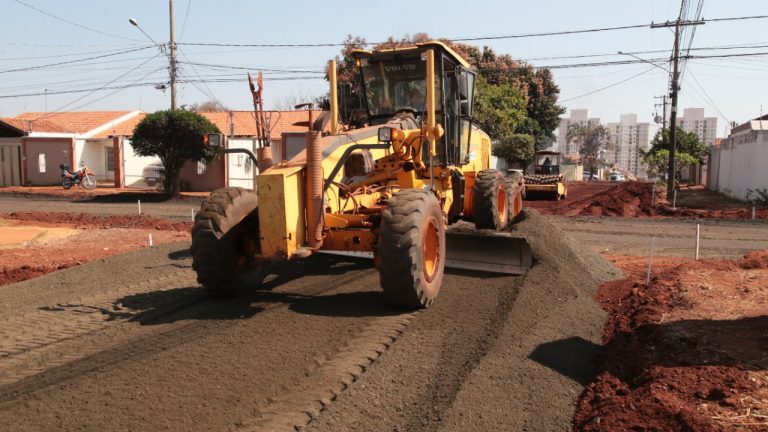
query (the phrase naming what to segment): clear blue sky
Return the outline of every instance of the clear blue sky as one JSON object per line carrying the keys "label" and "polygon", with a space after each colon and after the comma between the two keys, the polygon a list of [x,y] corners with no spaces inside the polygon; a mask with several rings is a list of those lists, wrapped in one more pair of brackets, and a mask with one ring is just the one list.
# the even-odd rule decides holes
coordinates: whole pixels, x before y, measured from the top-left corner
{"label": "clear blue sky", "polygon": [[[313,97],[326,91],[327,85],[321,75],[325,62],[339,52],[339,47],[287,48],[257,48],[184,46],[183,42],[251,43],[341,43],[348,33],[374,41],[421,32],[448,38],[505,35],[643,24],[676,18],[680,0],[632,1],[602,0],[576,2],[544,1],[402,2],[382,8],[379,2],[326,1],[318,2],[233,0],[229,1],[175,0],[176,35],[182,62],[301,71],[266,75],[265,100],[267,107],[286,105],[286,101]],[[0,96],[49,92],[48,96],[40,95],[0,99],[0,116],[11,116],[27,111],[64,109],[91,110],[141,109],[147,111],[168,108],[170,96],[151,85],[89,93],[51,94],[59,91],[98,88],[107,84],[160,83],[167,79],[167,60],[153,48],[67,65],[15,72],[6,71],[109,54],[149,45],[147,38],[127,21],[134,17],[152,38],[161,43],[168,40],[168,4],[167,0],[99,1],[22,0],[27,4],[72,23],[63,22],[13,0],[0,0],[3,11],[0,24]],[[707,115],[718,117],[718,136],[723,136],[725,120],[742,122],[768,111],[768,55],[736,58],[690,59],[683,80],[679,107],[705,107]],[[620,113],[637,113],[642,121],[651,121],[655,96],[667,92],[667,73],[644,63],[602,67],[553,69],[563,100],[579,96],[652,69],[648,72],[603,91],[562,103],[568,108],[586,108],[605,121],[618,121]],[[475,42],[520,59],[672,49],[672,34],[669,30],[643,28],[576,35],[494,40]],[[243,78],[240,82],[189,84],[179,86],[179,104],[202,103],[212,94],[230,109],[251,109],[251,102],[244,71],[180,64],[184,79],[199,80]],[[740,50],[692,51],[697,54],[730,54],[738,52],[768,52],[767,19],[708,24],[697,27],[692,48],[748,44],[767,46]],[[704,0],[703,18],[717,18],[768,14],[766,0],[742,1]],[[530,60],[536,66],[630,59],[619,55],[576,59]],[[317,78],[287,81],[268,79],[288,76]],[[668,52],[641,54],[643,58],[668,57]]]}

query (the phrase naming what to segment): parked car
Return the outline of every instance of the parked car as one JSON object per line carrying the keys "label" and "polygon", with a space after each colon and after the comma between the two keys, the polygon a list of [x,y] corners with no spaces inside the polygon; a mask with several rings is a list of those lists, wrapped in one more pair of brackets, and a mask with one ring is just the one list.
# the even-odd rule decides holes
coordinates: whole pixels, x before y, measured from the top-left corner
{"label": "parked car", "polygon": [[143,174],[144,182],[150,187],[162,184],[164,172],[164,168],[161,162],[156,162],[146,166],[143,170]]}
{"label": "parked car", "polygon": [[592,180],[591,176],[591,172],[589,171],[583,171],[582,181],[588,181]]}
{"label": "parked car", "polygon": [[622,173],[618,172],[610,172],[609,175],[609,180],[612,181],[625,181],[625,177]]}

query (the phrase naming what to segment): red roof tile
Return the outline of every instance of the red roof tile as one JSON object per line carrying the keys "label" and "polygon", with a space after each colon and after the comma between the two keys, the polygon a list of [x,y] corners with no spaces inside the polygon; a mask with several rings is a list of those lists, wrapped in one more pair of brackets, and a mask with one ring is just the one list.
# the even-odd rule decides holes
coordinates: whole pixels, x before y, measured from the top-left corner
{"label": "red roof tile", "polygon": [[22,133],[37,132],[65,132],[65,129],[61,126],[44,119],[31,121],[17,118],[2,117],[0,121],[18,130]]}
{"label": "red roof tile", "polygon": [[110,136],[131,136],[136,125],[142,120],[146,117],[146,113],[142,112],[137,115],[132,117],[127,120],[117,124],[114,124],[112,128],[108,128],[101,132],[93,136],[93,138],[106,138]]}
{"label": "red roof tile", "polygon": [[89,112],[62,112],[58,113],[28,112],[18,115],[15,119],[32,120],[36,122],[44,120],[60,126],[56,132],[65,132],[83,134],[113,121],[133,111],[91,111]]}
{"label": "red roof tile", "polygon": [[[307,130],[306,126],[296,125],[293,123],[308,121],[308,113],[305,109],[301,111],[265,111],[266,117],[270,123],[271,127],[270,139],[275,140],[280,139],[283,132],[303,132]],[[233,111],[234,133],[235,136],[252,136],[256,135],[256,120],[252,111]],[[221,133],[226,134],[230,134],[230,113],[225,111],[220,112],[205,112],[199,113],[207,118],[218,127]],[[313,121],[317,119],[323,111],[317,110],[312,110]]]}

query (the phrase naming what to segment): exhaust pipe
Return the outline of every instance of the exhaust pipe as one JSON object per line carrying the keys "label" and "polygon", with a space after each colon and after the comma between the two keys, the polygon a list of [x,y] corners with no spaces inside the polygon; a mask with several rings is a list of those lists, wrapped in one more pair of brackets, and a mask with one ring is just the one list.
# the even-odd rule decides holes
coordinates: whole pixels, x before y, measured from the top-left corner
{"label": "exhaust pipe", "polygon": [[323,244],[323,217],[324,213],[323,202],[323,184],[322,161],[322,153],[320,143],[322,137],[319,132],[309,131],[307,135],[306,162],[306,186],[307,244],[310,249],[317,250],[321,248]]}

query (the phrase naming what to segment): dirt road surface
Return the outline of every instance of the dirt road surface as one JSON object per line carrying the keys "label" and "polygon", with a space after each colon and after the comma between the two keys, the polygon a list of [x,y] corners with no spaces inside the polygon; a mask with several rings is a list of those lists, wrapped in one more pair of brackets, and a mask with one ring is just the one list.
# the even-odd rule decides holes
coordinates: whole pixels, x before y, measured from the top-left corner
{"label": "dirt road surface", "polygon": [[[522,223],[538,263],[524,278],[459,272],[447,274],[438,302],[430,309],[414,313],[389,307],[378,287],[378,277],[370,262],[321,256],[278,270],[267,279],[266,289],[243,298],[221,300],[207,298],[194,279],[186,242],[169,244],[93,262],[12,285],[0,286],[0,430],[292,430],[296,426],[316,431],[363,430],[569,430],[577,398],[594,373],[605,315],[592,298],[599,283],[621,275],[594,252],[619,244],[633,225],[607,225],[586,219],[550,224],[533,212]],[[648,232],[669,237],[668,251],[689,248],[689,238],[677,235],[683,225],[664,222],[657,226],[639,225],[638,239]],[[581,227],[602,229],[599,239],[583,245],[562,234],[557,225],[582,237]],[[746,236],[729,247],[734,253],[754,247]],[[720,229],[735,229],[728,225],[712,225],[712,237],[724,236]]]}
{"label": "dirt road surface", "polygon": [[97,215],[137,215],[139,208],[137,201],[142,199],[141,206],[142,214],[174,221],[191,221],[190,211],[198,211],[202,197],[191,197],[183,199],[158,202],[150,202],[146,200],[152,197],[142,194],[115,196],[95,196],[81,200],[70,200],[64,197],[56,197],[40,195],[32,195],[28,196],[8,194],[0,194],[0,213],[24,212],[28,211],[49,212],[85,213]]}

